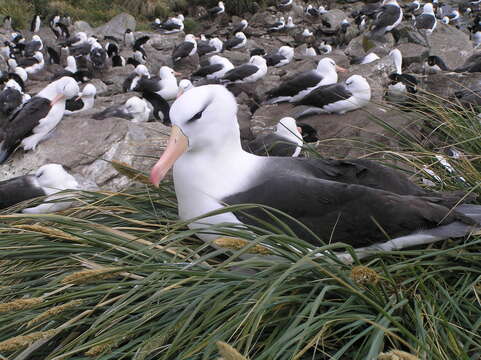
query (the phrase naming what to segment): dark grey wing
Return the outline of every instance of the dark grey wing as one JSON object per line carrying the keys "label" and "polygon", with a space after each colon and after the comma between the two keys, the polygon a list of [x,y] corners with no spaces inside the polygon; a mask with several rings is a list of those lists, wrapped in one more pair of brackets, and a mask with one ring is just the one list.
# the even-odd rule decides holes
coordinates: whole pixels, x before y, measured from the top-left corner
{"label": "dark grey wing", "polygon": [[25,137],[29,135],[32,131],[39,123],[39,121],[47,116],[51,108],[51,104],[49,100],[41,97],[33,97],[3,125],[0,131],[0,164],[5,162],[16,147]]}
{"label": "dark grey wing", "polygon": [[296,103],[299,105],[308,105],[317,107],[321,108],[329,104],[339,101],[347,99],[352,96],[351,92],[347,90],[343,84],[332,84],[330,85],[322,86],[314,90]]}
{"label": "dark grey wing", "polygon": [[[7,88],[0,93],[0,111],[3,115],[8,116],[12,114],[15,109],[19,107],[22,103],[22,95],[17,89]],[[2,125],[0,122],[0,126]]]}
{"label": "dark grey wing", "polygon": [[25,44],[24,52],[26,56],[33,56],[34,53],[39,50],[41,46],[41,42],[37,41],[30,41]]}
{"label": "dark grey wing", "polygon": [[286,139],[275,134],[268,134],[266,135],[260,136],[248,142],[243,144],[243,149],[253,154],[260,156],[278,156],[287,157],[291,156],[296,152],[297,144],[289,141]]}
{"label": "dark grey wing", "polygon": [[281,61],[287,59],[282,55],[276,54],[272,54],[264,57],[266,60],[267,66],[274,66],[281,62]]}
{"label": "dark grey wing", "polygon": [[46,194],[41,188],[33,185],[33,175],[25,175],[0,182],[0,209],[4,209],[11,206],[26,200],[33,199],[33,198],[45,196]]}
{"label": "dark grey wing", "polygon": [[53,75],[50,80],[53,81],[54,81],[66,76],[73,77],[74,77],[74,73],[70,72],[72,71],[65,70],[63,70]]}
{"label": "dark grey wing", "polygon": [[221,11],[223,9],[217,6],[209,9],[208,8],[208,12],[211,14],[215,14]]}
{"label": "dark grey wing", "polygon": [[74,99],[68,99],[66,102],[66,110],[73,111],[77,111],[81,110],[84,106],[84,103],[82,99],[80,98],[76,98]]}
{"label": "dark grey wing", "polygon": [[145,35],[135,40],[133,48],[135,50],[139,48],[147,42],[150,38],[149,36]]}
{"label": "dark grey wing", "polygon": [[131,120],[132,116],[128,113],[124,105],[114,105],[109,107],[98,113],[92,115],[92,118],[96,120],[103,120],[107,118],[116,117],[122,118],[124,119]]}
{"label": "dark grey wing", "polygon": [[181,27],[181,25],[177,23],[170,21],[169,21],[162,24],[160,25],[161,29],[168,31],[180,29]]}
{"label": "dark grey wing", "polygon": [[145,78],[141,78],[134,89],[134,91],[144,92],[143,91],[157,92],[161,90],[161,87],[158,78],[149,78],[151,79]]}
{"label": "dark grey wing", "polygon": [[204,44],[198,44],[197,49],[197,53],[200,55],[198,56],[202,56],[211,52],[216,51],[216,48],[212,46],[207,43],[202,43]]}
{"label": "dark grey wing", "polygon": [[398,7],[394,5],[386,5],[382,7],[382,10],[378,15],[374,24],[375,29],[380,29],[389,26],[393,24],[395,20],[399,18],[401,14],[401,9]]}
{"label": "dark grey wing", "polygon": [[70,55],[77,57],[80,56],[89,54],[91,50],[91,45],[88,43],[87,42],[74,46],[70,47],[69,50]]}
{"label": "dark grey wing", "polygon": [[192,74],[192,77],[206,77],[206,76],[214,73],[223,69],[223,65],[221,64],[211,64],[213,65],[208,65],[201,68]]}
{"label": "dark grey wing", "polygon": [[[259,177],[262,182],[243,192],[232,195],[221,200],[230,205],[250,203],[264,205],[280,210],[296,219],[305,225],[326,243],[335,242],[344,242],[357,247],[390,240],[391,238],[410,234],[421,229],[430,229],[456,221],[472,224],[471,220],[462,215],[443,206],[431,203],[427,199],[400,195],[364,186],[319,179],[285,171],[274,171]],[[261,225],[252,216],[272,224],[272,218],[259,208],[235,213],[243,223]],[[287,218],[276,214],[302,239],[320,245],[307,231]],[[267,161],[276,161],[284,158],[271,158]]]}
{"label": "dark grey wing", "polygon": [[245,64],[230,70],[230,71],[227,72],[223,78],[224,80],[233,81],[242,80],[256,73],[259,69],[257,66],[249,64]]}
{"label": "dark grey wing", "polygon": [[417,17],[416,18],[415,26],[419,29],[432,29],[436,20],[434,16],[432,15],[426,14],[422,14]]}
{"label": "dark grey wing", "polygon": [[241,23],[239,24],[233,29],[232,33],[235,34],[239,32],[244,30],[244,24]]}
{"label": "dark grey wing", "polygon": [[18,66],[25,68],[25,67],[29,67],[31,66],[39,63],[38,60],[32,57],[28,57],[30,58],[19,59],[18,62],[17,60]]}
{"label": "dark grey wing", "polygon": [[182,58],[187,57],[193,49],[195,45],[191,42],[184,42],[177,46],[174,50],[172,56],[174,60]]}
{"label": "dark grey wing", "polygon": [[229,49],[228,50],[242,43],[243,39],[235,37],[233,37],[225,42],[225,49]]}
{"label": "dark grey wing", "polygon": [[457,72],[481,72],[481,54],[478,53],[471,56],[467,59],[464,65],[454,70]]}
{"label": "dark grey wing", "polygon": [[322,76],[321,76],[316,72],[311,70],[302,73],[289,80],[285,81],[278,87],[274,89],[270,90],[266,93],[269,98],[273,98],[281,96],[294,96],[305,89],[310,88],[315,86],[322,80]]}

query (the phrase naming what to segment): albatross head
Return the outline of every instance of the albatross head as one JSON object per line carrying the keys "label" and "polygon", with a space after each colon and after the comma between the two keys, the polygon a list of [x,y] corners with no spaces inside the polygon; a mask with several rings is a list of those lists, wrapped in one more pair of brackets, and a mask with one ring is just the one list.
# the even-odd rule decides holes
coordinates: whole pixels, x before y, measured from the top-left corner
{"label": "albatross head", "polygon": [[371,97],[371,89],[369,84],[365,78],[359,75],[353,75],[348,78],[345,82],[346,89],[348,90],[357,98],[365,101],[369,101]]}
{"label": "albatross head", "polygon": [[42,166],[36,171],[35,176],[37,182],[44,190],[48,195],[55,193],[62,190],[71,189],[79,189],[79,185],[75,178],[71,175],[64,169],[62,165],[58,164],[47,164]]}
{"label": "albatross head", "polygon": [[66,100],[74,97],[78,95],[80,91],[79,87],[76,81],[71,77],[65,76],[55,81],[50,84],[36,95],[47,99],[51,101],[51,107],[58,103],[65,103]]}
{"label": "albatross head", "polygon": [[[337,65],[336,65],[335,61],[330,58],[324,58],[319,61],[319,62],[316,70],[322,75],[327,76],[332,74],[336,74],[336,78],[337,76],[337,72],[347,72],[347,69],[345,69]],[[337,78],[336,79],[337,82]]]}
{"label": "albatross head", "polygon": [[231,144],[240,148],[240,137],[239,126],[237,122],[237,104],[233,95],[221,85],[206,85],[191,89],[175,101],[170,110],[170,116],[172,124],[172,131],[166,148],[161,157],[152,169],[150,178],[152,183],[157,186],[177,160],[185,153],[194,153],[207,152],[214,153]]}

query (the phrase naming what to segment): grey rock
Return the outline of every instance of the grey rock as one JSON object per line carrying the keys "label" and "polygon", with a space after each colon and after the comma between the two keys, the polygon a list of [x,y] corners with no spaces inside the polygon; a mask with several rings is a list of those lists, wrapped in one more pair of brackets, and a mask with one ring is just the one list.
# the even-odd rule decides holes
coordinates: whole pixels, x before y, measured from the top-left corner
{"label": "grey rock", "polygon": [[453,69],[463,65],[465,60],[472,55],[474,51],[472,43],[466,33],[457,29],[453,26],[448,25],[438,22],[437,28],[429,38],[431,47],[430,51],[430,55],[436,55],[441,57],[445,62],[448,67]]}
{"label": "grey rock", "polygon": [[347,15],[342,10],[338,9],[333,9],[322,15],[322,19],[326,22],[330,24],[330,27],[325,26],[321,25],[320,29],[325,33],[336,33],[340,26],[341,21],[347,18]]}
{"label": "grey rock", "polygon": [[130,29],[134,31],[136,26],[136,22],[135,18],[131,15],[126,13],[121,13],[113,18],[105,24],[95,29],[95,34],[102,36],[112,36],[117,38],[122,39],[126,29]]}
{"label": "grey rock", "polygon": [[89,179],[99,187],[103,189],[116,191],[121,190],[132,183],[130,179],[119,174],[108,162],[114,160],[126,163],[138,170],[148,173],[165,146],[168,138],[169,129],[160,123],[142,123],[136,124],[123,119],[111,118],[100,121],[89,118],[94,111],[89,111],[84,113],[65,118],[61,122],[51,137],[39,145],[36,150],[25,153],[18,151],[13,155],[12,160],[0,167],[0,181],[29,172],[46,163],[59,163],[69,168],[71,172]]}
{"label": "grey rock", "polygon": [[73,26],[74,30],[75,33],[80,32],[84,32],[88,35],[86,36],[90,36],[94,34],[94,30],[87,22],[83,21],[76,21]]}

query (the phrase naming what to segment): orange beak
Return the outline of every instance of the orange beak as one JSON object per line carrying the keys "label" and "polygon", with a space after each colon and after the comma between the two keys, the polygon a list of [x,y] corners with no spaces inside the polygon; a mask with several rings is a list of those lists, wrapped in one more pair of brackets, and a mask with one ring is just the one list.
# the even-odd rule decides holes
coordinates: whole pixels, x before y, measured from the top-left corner
{"label": "orange beak", "polygon": [[57,103],[63,100],[64,99],[64,95],[62,94],[60,94],[56,96],[52,99],[50,106],[52,107]]}
{"label": "orange beak", "polygon": [[174,75],[178,76],[182,76],[182,73],[176,72],[174,72]]}
{"label": "orange beak", "polygon": [[301,135],[302,133],[302,128],[301,127],[297,127],[298,130]]}
{"label": "orange beak", "polygon": [[176,99],[177,99],[183,95],[184,94],[184,90],[183,89],[179,89],[178,93],[176,97]]}
{"label": "orange beak", "polygon": [[166,148],[162,155],[151,171],[150,180],[154,186],[158,187],[160,183],[174,164],[176,160],[186,152],[188,148],[188,138],[183,134],[181,129],[173,124],[170,137]]}
{"label": "orange beak", "polygon": [[341,72],[344,73],[348,72],[348,70],[344,68],[337,65],[336,64],[336,68],[337,72]]}

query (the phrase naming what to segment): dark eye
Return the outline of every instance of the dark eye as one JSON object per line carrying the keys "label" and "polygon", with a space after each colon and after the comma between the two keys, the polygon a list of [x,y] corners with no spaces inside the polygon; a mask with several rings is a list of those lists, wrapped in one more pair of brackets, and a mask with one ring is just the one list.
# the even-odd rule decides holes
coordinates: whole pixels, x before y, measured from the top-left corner
{"label": "dark eye", "polygon": [[41,172],[37,175],[35,176],[38,178],[39,178],[43,175],[43,171]]}
{"label": "dark eye", "polygon": [[196,114],[189,120],[188,120],[187,124],[188,123],[192,122],[201,118],[203,111],[203,110],[201,111]]}

